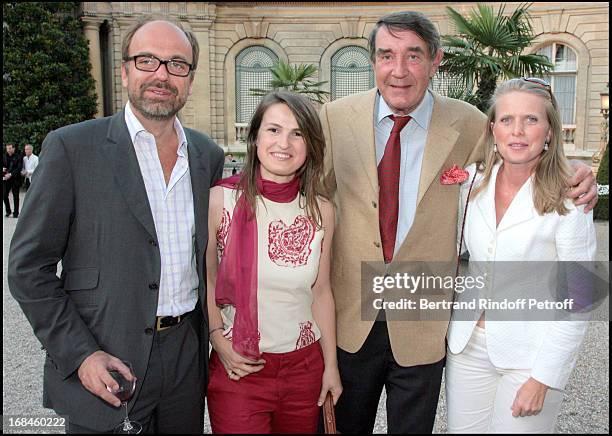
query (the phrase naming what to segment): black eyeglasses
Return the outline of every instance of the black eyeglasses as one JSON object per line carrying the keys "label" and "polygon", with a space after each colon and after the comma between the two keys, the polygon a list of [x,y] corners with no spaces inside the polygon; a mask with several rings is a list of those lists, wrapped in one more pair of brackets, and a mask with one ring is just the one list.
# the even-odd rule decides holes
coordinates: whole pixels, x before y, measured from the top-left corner
{"label": "black eyeglasses", "polygon": [[151,55],[137,55],[125,59],[125,61],[134,60],[134,63],[137,70],[148,72],[154,72],[158,70],[161,65],[165,65],[168,73],[175,76],[184,77],[188,76],[193,66],[185,61],[172,59],[168,60],[163,60]]}
{"label": "black eyeglasses", "polygon": [[539,85],[545,88],[546,88],[550,95],[552,101],[552,96],[551,85],[545,80],[540,78],[532,77],[521,77],[521,80]]}

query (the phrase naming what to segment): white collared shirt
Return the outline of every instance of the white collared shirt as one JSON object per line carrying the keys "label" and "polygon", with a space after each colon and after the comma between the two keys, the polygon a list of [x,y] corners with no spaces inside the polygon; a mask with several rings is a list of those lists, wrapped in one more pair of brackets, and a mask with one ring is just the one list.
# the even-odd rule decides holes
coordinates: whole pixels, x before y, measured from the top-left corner
{"label": "white collared shirt", "polygon": [[179,139],[176,162],[169,181],[166,186],[154,136],[146,130],[134,114],[128,101],[125,110],[125,120],[132,140],[145,186],[155,226],[161,258],[161,271],[157,316],[178,316],[193,310],[197,302],[199,281],[197,271],[195,253],[195,225],[193,196],[188,159],[188,148],[185,133],[179,121],[175,118],[174,127]]}
{"label": "white collared shirt", "polygon": [[[419,185],[423,158],[427,137],[428,130],[433,110],[434,99],[428,89],[423,99],[414,111],[409,114],[412,118],[400,133],[401,153],[399,193],[399,208],[396,240],[394,254],[399,250],[413,223],[416,211]],[[383,157],[387,141],[390,135],[394,123],[389,117],[393,113],[378,91],[376,98],[375,119],[376,162],[378,166]]]}
{"label": "white collared shirt", "polygon": [[31,154],[28,158],[28,156],[24,156],[23,159],[23,170],[27,179],[31,181],[31,177],[38,164],[38,158],[35,154]]}

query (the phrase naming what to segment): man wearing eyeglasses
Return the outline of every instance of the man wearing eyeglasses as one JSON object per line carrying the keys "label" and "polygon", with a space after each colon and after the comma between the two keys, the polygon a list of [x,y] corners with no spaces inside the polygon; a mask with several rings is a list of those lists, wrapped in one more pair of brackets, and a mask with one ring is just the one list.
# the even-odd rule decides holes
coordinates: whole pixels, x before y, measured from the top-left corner
{"label": "man wearing eyeglasses", "polygon": [[[128,404],[129,419],[141,423],[144,433],[201,433],[203,429],[203,399],[205,391],[208,348],[204,254],[207,238],[207,211],[209,188],[223,173],[223,151],[207,136],[182,126],[176,115],[191,94],[200,49],[194,34],[171,22],[144,20],[128,30],[123,41],[122,82],[128,93],[128,104],[117,115],[67,126],[50,133],[43,143],[39,166],[29,191],[11,245],[8,276],[10,290],[22,308],[47,354],[44,369],[43,405],[68,416],[68,433],[110,432],[126,415],[113,391],[118,386],[108,372],[115,369],[130,378],[129,368],[120,361],[131,362],[136,380],[136,392]],[[62,263],[61,279],[56,276],[58,261]]]}

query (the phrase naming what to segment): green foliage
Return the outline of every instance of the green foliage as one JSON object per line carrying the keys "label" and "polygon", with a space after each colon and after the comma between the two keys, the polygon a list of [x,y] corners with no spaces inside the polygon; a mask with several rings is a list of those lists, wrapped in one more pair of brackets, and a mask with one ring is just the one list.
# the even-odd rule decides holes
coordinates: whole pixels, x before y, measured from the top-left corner
{"label": "green foliage", "polygon": [[[609,143],[608,143],[602,158],[600,162],[597,174],[597,181],[598,185],[609,185]],[[609,194],[605,195],[600,195],[598,202],[594,210],[594,219],[609,220]]]}
{"label": "green foliage", "polygon": [[447,97],[456,99],[464,101],[477,107],[479,101],[477,95],[473,93],[462,83],[457,83],[451,82],[448,86],[445,93]]}
{"label": "green foliage", "polygon": [[92,118],[97,110],[94,80],[90,73],[88,42],[83,35],[82,24],[77,16],[78,2],[12,2],[3,4],[3,143],[12,142],[22,151],[24,143],[31,143],[38,154],[43,140],[50,131],[59,127]]}
{"label": "green foliage", "polygon": [[605,150],[599,165],[597,175],[597,183],[601,185],[609,185],[609,143],[608,143]]}
{"label": "green foliage", "polygon": [[313,101],[320,103],[325,103],[326,99],[329,95],[329,92],[320,89],[320,86],[328,82],[325,81],[319,82],[313,82],[312,77],[317,73],[317,67],[312,64],[302,64],[292,66],[280,60],[270,68],[273,78],[268,85],[268,89],[254,88],[249,89],[252,95],[262,96],[273,90],[282,89],[291,91],[303,94]]}
{"label": "green foliage", "polygon": [[604,195],[600,195],[597,203],[594,210],[594,219],[599,220],[604,220],[609,221],[609,194]]}
{"label": "green foliage", "polygon": [[[468,17],[464,17],[451,7],[447,7],[447,13],[457,29],[457,35],[447,35],[442,38],[445,54],[440,67],[441,72],[462,79],[466,96],[471,96],[472,101],[481,111],[486,112],[499,78],[506,79],[523,76],[542,76],[553,68],[546,56],[536,55],[524,55],[523,50],[531,45],[535,39],[528,12],[529,4],[522,4],[509,16],[504,16],[505,4],[501,4],[496,14],[491,6],[478,4],[476,10],[472,10]],[[475,94],[471,92],[472,87],[476,88]]]}

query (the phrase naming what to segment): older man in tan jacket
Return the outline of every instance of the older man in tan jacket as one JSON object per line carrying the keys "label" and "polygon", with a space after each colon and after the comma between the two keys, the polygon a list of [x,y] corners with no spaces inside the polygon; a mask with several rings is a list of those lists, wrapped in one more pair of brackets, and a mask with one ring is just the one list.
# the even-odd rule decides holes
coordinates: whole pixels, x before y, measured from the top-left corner
{"label": "older man in tan jacket", "polygon": [[[477,145],[485,128],[485,116],[471,105],[435,94],[427,88],[442,59],[439,36],[434,26],[424,15],[414,12],[399,12],[381,18],[370,35],[370,48],[377,88],[323,105],[321,118],[327,140],[326,179],[338,209],[338,224],[333,243],[332,283],[337,309],[338,359],[344,390],[337,406],[338,430],[343,433],[372,433],[382,388],[386,387],[388,433],[432,433],[445,355],[445,339],[450,312],[438,313],[435,320],[392,320],[393,316],[383,310],[373,317],[363,317],[362,306],[372,307],[374,293],[361,293],[362,262],[371,261],[385,262],[387,272],[401,270],[400,262],[431,261],[453,263],[456,258],[457,209],[459,184],[442,185],[439,177],[454,165],[463,167],[483,154]],[[578,178],[586,179],[579,188],[583,194],[593,182],[592,175],[583,168]],[[583,203],[596,196],[591,188]]]}

